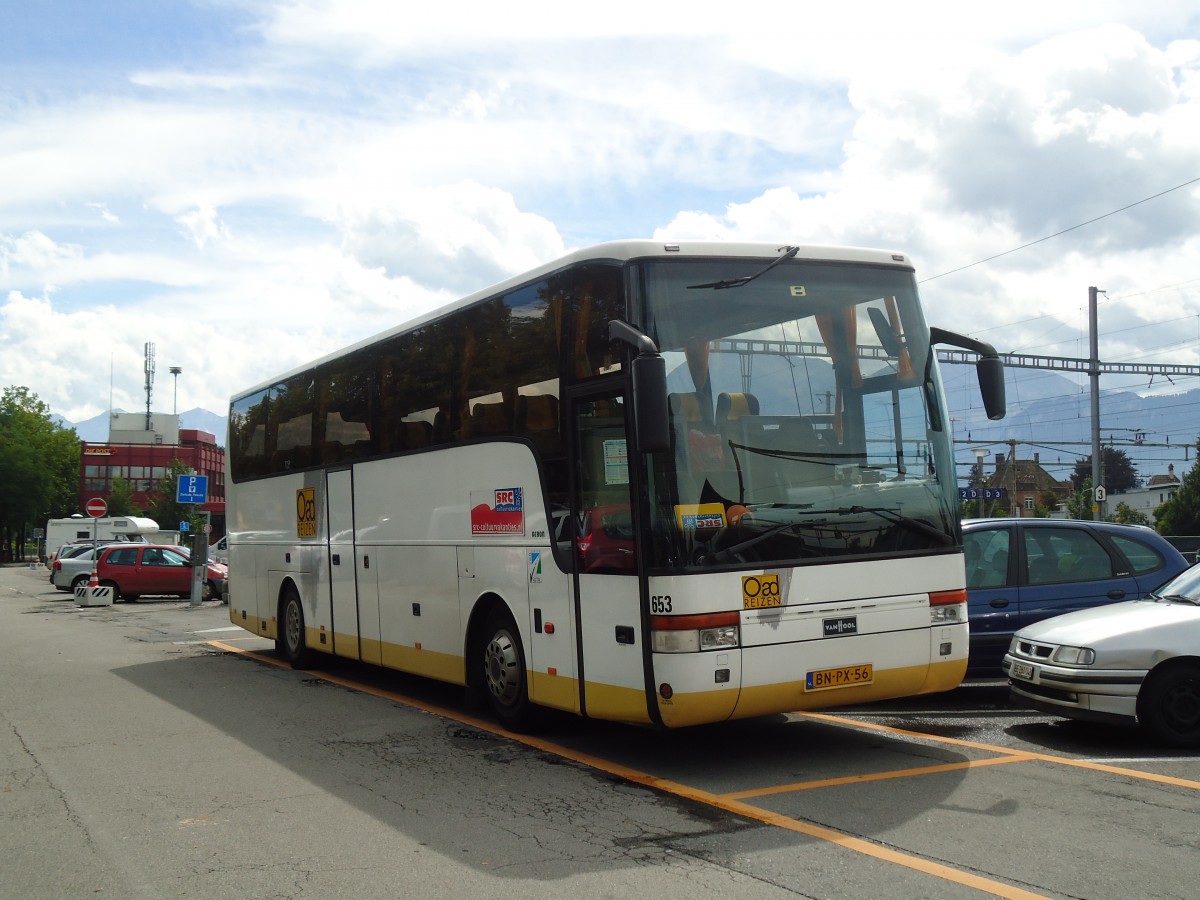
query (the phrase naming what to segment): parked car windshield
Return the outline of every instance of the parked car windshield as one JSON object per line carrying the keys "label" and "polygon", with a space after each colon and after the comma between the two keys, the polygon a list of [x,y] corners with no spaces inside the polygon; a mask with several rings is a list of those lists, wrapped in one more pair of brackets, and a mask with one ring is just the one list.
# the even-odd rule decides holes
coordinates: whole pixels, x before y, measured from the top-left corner
{"label": "parked car windshield", "polygon": [[1149,595],[1155,598],[1200,605],[1200,565],[1194,565]]}

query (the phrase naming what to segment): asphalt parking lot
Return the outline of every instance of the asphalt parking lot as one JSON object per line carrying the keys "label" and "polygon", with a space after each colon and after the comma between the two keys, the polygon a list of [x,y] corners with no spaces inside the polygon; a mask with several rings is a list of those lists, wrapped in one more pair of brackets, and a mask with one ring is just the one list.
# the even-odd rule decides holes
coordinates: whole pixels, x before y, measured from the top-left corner
{"label": "asphalt parking lot", "polygon": [[[908,897],[1191,897],[1200,878],[1200,842],[1194,822],[1200,791],[1200,759],[1150,747],[1139,734],[1072,723],[1012,707],[1000,683],[972,683],[947,695],[664,733],[562,716],[536,736],[509,735],[464,706],[458,690],[343,661],[303,673],[280,665],[268,643],[229,624],[224,605],[165,601],[83,610],[30,573],[0,571],[0,615],[13,643],[1,672],[9,738],[2,747],[9,771],[27,773],[34,758],[53,787],[37,804],[36,777],[9,781],[7,795],[49,839],[76,849],[62,865],[118,894],[135,879],[201,896],[267,895],[267,884],[303,875],[314,896],[388,896],[381,879],[461,890],[486,890],[495,896],[701,896]],[[53,881],[18,835],[11,834],[0,888],[33,896]],[[300,848],[320,845],[320,859],[301,866]],[[253,858],[275,857],[272,875],[253,870]]]}

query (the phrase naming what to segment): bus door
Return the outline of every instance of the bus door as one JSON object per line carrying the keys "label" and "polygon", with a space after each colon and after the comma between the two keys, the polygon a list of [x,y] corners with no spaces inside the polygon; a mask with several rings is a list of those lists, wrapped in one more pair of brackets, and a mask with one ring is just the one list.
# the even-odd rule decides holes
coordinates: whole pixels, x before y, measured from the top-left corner
{"label": "bus door", "polygon": [[333,651],[336,655],[360,659],[359,622],[357,602],[353,502],[353,476],[351,468],[327,472],[328,552],[325,569],[329,574],[329,586],[332,608]]}
{"label": "bus door", "polygon": [[580,663],[585,711],[590,717],[631,721],[648,721],[644,668],[642,623],[624,400],[623,395],[610,391],[600,394],[580,394],[573,397],[569,434],[575,442],[572,505],[577,616],[582,651]]}

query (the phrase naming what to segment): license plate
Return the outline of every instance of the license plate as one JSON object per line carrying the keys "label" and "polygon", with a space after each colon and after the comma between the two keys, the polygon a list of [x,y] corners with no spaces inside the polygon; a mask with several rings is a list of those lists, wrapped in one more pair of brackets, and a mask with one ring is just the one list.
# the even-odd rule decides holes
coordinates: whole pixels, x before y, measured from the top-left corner
{"label": "license plate", "polygon": [[806,691],[813,691],[824,690],[873,683],[873,667],[870,663],[808,672],[806,678]]}
{"label": "license plate", "polygon": [[1011,664],[1009,673],[1011,677],[1030,682],[1035,681],[1035,674],[1036,670],[1033,665],[1021,662],[1014,661]]}

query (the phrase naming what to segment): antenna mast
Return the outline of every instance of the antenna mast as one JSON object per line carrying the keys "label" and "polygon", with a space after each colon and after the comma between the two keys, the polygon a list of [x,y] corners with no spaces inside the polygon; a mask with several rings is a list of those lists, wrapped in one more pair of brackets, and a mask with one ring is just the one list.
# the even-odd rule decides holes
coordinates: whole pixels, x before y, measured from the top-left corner
{"label": "antenna mast", "polygon": [[155,369],[155,346],[153,342],[146,342],[144,346],[145,354],[144,370],[145,374],[146,409],[146,421],[145,425],[147,433],[152,430],[152,416],[151,409],[153,385]]}

